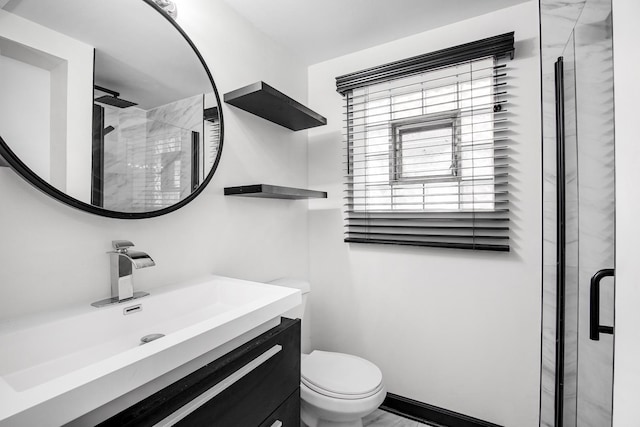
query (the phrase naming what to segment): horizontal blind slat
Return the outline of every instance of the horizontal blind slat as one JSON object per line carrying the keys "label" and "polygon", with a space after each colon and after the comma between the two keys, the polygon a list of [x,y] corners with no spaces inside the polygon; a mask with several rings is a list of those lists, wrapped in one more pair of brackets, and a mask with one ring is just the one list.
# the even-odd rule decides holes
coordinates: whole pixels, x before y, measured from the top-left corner
{"label": "horizontal blind slat", "polygon": [[[466,225],[454,226],[433,225],[425,227],[431,230],[467,230],[490,231],[508,231],[509,227],[496,227],[480,226]],[[401,224],[403,225],[385,224],[380,223],[378,224],[349,224],[347,228],[368,228],[403,229],[422,229],[423,227],[419,225],[409,225]]]}
{"label": "horizontal blind slat", "polygon": [[[385,200],[390,199],[410,199],[423,198],[426,196],[406,194],[390,195],[373,195],[369,194],[361,195],[353,195],[353,194],[342,198],[342,199],[351,203],[344,203],[347,204],[353,204],[354,200],[366,199],[367,201],[372,200],[381,199]],[[501,200],[506,200],[507,192],[473,192],[467,193],[459,197],[462,199],[477,196],[501,196]],[[459,193],[447,192],[449,193],[438,193],[427,196],[435,199],[450,196],[459,196]],[[409,204],[422,203],[420,202],[413,202]],[[451,201],[446,203],[452,203]]]}
{"label": "horizontal blind slat", "polygon": [[[455,91],[456,94],[464,93],[466,96],[451,98],[451,93],[444,93],[427,96],[423,94],[429,90],[417,88],[415,91],[406,93],[402,95],[390,94],[388,103],[369,106],[373,101],[367,99],[358,104],[350,104],[349,110],[343,113],[343,116],[353,115],[358,119],[369,117],[381,114],[373,111],[394,107],[393,113],[408,111],[418,108],[418,106],[406,107],[410,104],[414,104],[418,101],[422,101],[420,107],[425,108],[432,108],[452,104],[466,104],[462,106],[456,108],[469,110],[475,107],[488,108],[489,104],[478,101],[490,95],[487,94],[479,94],[478,92],[484,89],[504,87],[506,82],[494,83],[496,84],[481,87]],[[507,96],[507,91],[495,91],[491,95],[495,102],[497,98]],[[419,100],[417,99],[394,100],[394,98],[408,98],[411,95],[421,95]],[[432,102],[437,99],[441,102]],[[450,98],[445,100],[441,98]],[[362,106],[362,108],[353,108]]]}
{"label": "horizontal blind slat", "polygon": [[[343,170],[347,173],[356,174],[356,171],[369,169],[366,166],[367,161],[382,160],[389,160],[390,156],[389,153],[379,153],[366,156],[366,159],[350,162],[342,162],[343,165],[354,165]],[[498,164],[504,164],[500,162],[510,159],[508,155],[494,155],[492,156],[476,156],[463,160],[466,161],[492,160]],[[411,161],[411,165],[419,165],[438,164],[447,162],[451,163],[451,160],[438,160],[436,161],[415,163]],[[418,154],[409,156],[405,155],[402,159],[415,159],[423,157],[425,156]],[[361,165],[365,163],[365,167]]]}
{"label": "horizontal blind slat", "polygon": [[[359,117],[367,115],[366,112],[391,106],[403,108],[402,107],[419,100],[414,98],[420,94],[420,100],[424,106],[435,106],[452,103],[452,102],[466,104],[470,101],[481,99],[489,95],[481,92],[492,89],[491,95],[494,99],[508,95],[506,89],[508,82],[490,77],[485,77],[481,80],[493,80],[493,83],[488,83],[484,85],[462,89],[453,90],[453,84],[444,85],[439,88],[435,88],[425,87],[420,84],[409,87],[403,93],[397,93],[390,89],[385,97],[381,94],[375,98],[370,97],[368,93],[350,98],[349,109],[342,114],[353,114]],[[446,89],[450,89],[450,92],[437,93],[436,89]],[[472,80],[467,83],[473,84],[479,82],[476,80]],[[467,109],[475,106],[472,102],[471,105],[466,105]],[[449,98],[446,102],[441,98]],[[434,102],[434,100],[443,100],[440,102]]]}
{"label": "horizontal blind slat", "polygon": [[[479,215],[489,213],[493,215],[503,213],[507,213],[510,211],[507,209],[496,209],[484,211],[480,210],[458,209],[454,211],[450,209],[443,209],[439,210],[434,210],[430,212],[444,215],[445,214],[451,214],[453,219],[457,218],[453,215],[457,213],[463,213],[473,215]],[[391,214],[396,215],[404,213],[411,214],[417,212],[414,210],[394,210],[389,209],[385,210],[378,210],[373,213],[380,213]],[[371,211],[347,209],[345,212],[349,218],[354,215],[365,214],[371,213]],[[462,220],[466,220],[469,218],[463,217],[458,218]],[[481,221],[487,218],[479,218]]]}
{"label": "horizontal blind slat", "polygon": [[[374,182],[367,182],[363,183],[356,183],[359,188],[355,189],[359,191],[378,189],[381,190],[385,189],[390,188],[391,184],[387,182],[388,183]],[[507,174],[503,177],[499,177],[499,180],[493,180],[494,187],[504,188],[509,185]],[[398,190],[403,189],[410,189],[415,188],[415,184],[401,183],[403,184],[393,183],[393,188]],[[466,187],[474,187],[480,184],[472,180],[463,180],[458,184],[461,188]],[[349,180],[346,184],[354,185],[353,181]]]}
{"label": "horizontal blind slat", "polygon": [[[346,211],[348,217],[350,221],[361,221],[373,224],[384,221],[398,221],[404,223],[409,221],[430,223],[435,222],[441,222],[445,223],[452,222],[458,223],[472,221],[476,223],[485,222],[491,223],[498,222],[510,222],[509,218],[505,216],[500,217],[499,215],[484,218],[479,215],[483,212],[473,212],[473,214],[477,214],[479,218],[472,218],[461,216],[439,216],[427,218],[415,215],[415,212],[394,212],[392,216],[383,216],[388,214],[383,214],[374,218],[368,218],[373,214],[356,211]],[[442,215],[448,212],[436,212]],[[493,210],[491,213],[494,214]]]}
{"label": "horizontal blind slat", "polygon": [[410,238],[413,240],[453,239],[460,240],[476,239],[495,240],[508,240],[509,236],[483,235],[479,235],[474,233],[470,233],[465,235],[459,234],[446,234],[422,233],[394,233],[372,232],[361,233],[353,232],[346,232],[345,234],[349,237],[389,238],[395,240]]}
{"label": "horizontal blind slat", "polygon": [[[412,207],[421,206],[412,210],[424,209],[429,206],[435,209],[439,206],[449,207],[449,210],[454,209],[460,209],[459,205],[466,206],[473,206],[473,209],[469,208],[470,211],[487,212],[493,211],[499,207],[508,207],[509,200],[493,201],[474,201],[470,197],[468,200],[442,201],[421,201],[417,200],[413,201],[402,200],[384,201],[368,201],[365,203],[351,200],[343,202],[343,207],[351,211],[375,211],[384,209],[391,210],[395,212],[410,209],[406,207]],[[481,209],[482,205],[489,206],[485,209]]]}
{"label": "horizontal blind slat", "polygon": [[[495,142],[508,141],[509,137],[508,136],[500,137],[494,137],[493,138],[481,139],[477,139],[472,143],[462,143],[458,149],[460,151],[471,151],[491,148],[495,150],[501,149],[505,150],[510,148],[506,145],[499,146],[495,146]],[[389,141],[384,143],[372,144],[367,145],[368,148],[388,147],[393,144]],[[355,150],[361,150],[363,147],[350,147],[347,152],[343,157],[353,157]],[[494,129],[493,132],[508,132],[507,127],[502,129]],[[447,146],[451,144],[430,144],[430,147]],[[465,133],[460,135],[466,135]]]}
{"label": "horizontal blind slat", "polygon": [[[476,175],[472,177],[469,177],[469,179],[473,178],[475,180],[487,180],[493,178],[507,177],[509,173],[505,172],[503,173],[497,173],[486,175]],[[359,178],[358,176],[346,175],[342,176],[351,183],[353,183],[355,179]],[[372,183],[375,184],[379,184],[379,182],[375,182],[377,183]],[[362,184],[366,184],[366,182]]]}
{"label": "horizontal blind slat", "polygon": [[[415,86],[424,86],[429,89],[440,89],[449,86],[451,83],[443,83],[439,85],[431,85],[427,83],[450,79],[452,75],[441,76],[443,77],[430,78],[426,78],[417,83],[413,82],[406,84],[394,84],[392,88],[382,87],[378,90],[372,90],[371,87],[367,89],[366,94],[353,94],[353,91],[348,95],[353,101],[365,98],[372,100],[384,99],[386,94],[393,90],[394,95],[402,95],[410,92]],[[463,71],[456,74],[459,76],[471,75],[474,73],[485,72],[492,70],[497,73],[493,75],[487,75],[484,77],[490,77],[495,80],[500,81],[508,80],[507,72],[496,72],[506,67],[506,64],[497,65],[497,66],[476,68],[472,71]],[[473,78],[462,77],[457,80],[458,83],[465,83],[474,82]],[[361,103],[358,101],[353,103],[354,105]]]}
{"label": "horizontal blind slat", "polygon": [[377,239],[371,238],[363,238],[347,237],[343,240],[348,243],[362,243],[381,244],[407,246],[416,246],[440,248],[462,249],[475,250],[501,251],[506,252],[510,251],[510,246],[506,245],[479,243],[465,243],[443,242],[418,241],[406,240]]}
{"label": "horizontal blind slat", "polygon": [[[401,113],[404,113],[418,109],[425,109],[429,107],[445,106],[453,103],[453,101],[448,101],[440,104],[431,106],[418,106],[401,110],[372,114],[367,116],[355,117],[349,117],[343,120],[343,122],[349,123],[343,126],[343,130],[355,127],[367,127],[369,131],[378,127],[382,128],[390,125],[388,124],[397,118],[389,119],[381,119],[377,121],[363,123],[358,125],[352,122],[357,121],[363,121],[370,117],[386,116],[393,114],[400,115],[397,119],[409,119],[414,116],[419,117],[423,113],[410,116],[402,116]],[[478,111],[493,109],[498,109],[502,110],[504,105],[509,102],[506,100],[495,100],[490,103],[486,103],[475,105],[471,107],[465,107],[455,108],[455,110],[460,112],[461,117],[465,117],[483,115]],[[475,107],[475,113],[471,114],[465,114],[471,112],[473,107]],[[488,111],[483,114],[494,114]],[[439,110],[443,111],[447,110]]]}
{"label": "horizontal blind slat", "polygon": [[[412,167],[437,164],[442,163],[449,163],[440,169],[430,168],[424,172],[435,177],[442,176],[446,176],[458,178],[465,178],[474,179],[475,176],[481,176],[479,175],[459,175],[451,173],[451,169],[453,168],[457,171],[465,171],[483,168],[502,169],[508,169],[510,165],[506,164],[478,165],[462,166],[451,166],[452,160],[446,160],[448,161],[430,162],[413,162],[407,165]],[[367,173],[346,175],[346,176],[356,178],[370,178],[390,175],[388,169],[386,172],[372,173]],[[467,160],[459,160],[456,162],[473,162],[474,158]],[[397,180],[412,180],[408,176],[407,178]],[[355,170],[364,170],[367,168],[356,168]],[[428,181],[429,177],[428,175],[423,180]]]}

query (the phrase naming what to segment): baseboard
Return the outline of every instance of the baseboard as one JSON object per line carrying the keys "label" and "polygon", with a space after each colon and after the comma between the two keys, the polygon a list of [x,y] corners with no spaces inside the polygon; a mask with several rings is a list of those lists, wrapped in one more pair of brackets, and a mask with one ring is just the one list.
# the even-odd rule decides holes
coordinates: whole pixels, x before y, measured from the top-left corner
{"label": "baseboard", "polygon": [[501,426],[465,415],[417,401],[401,396],[389,393],[388,393],[380,409],[417,421],[444,427],[501,427]]}

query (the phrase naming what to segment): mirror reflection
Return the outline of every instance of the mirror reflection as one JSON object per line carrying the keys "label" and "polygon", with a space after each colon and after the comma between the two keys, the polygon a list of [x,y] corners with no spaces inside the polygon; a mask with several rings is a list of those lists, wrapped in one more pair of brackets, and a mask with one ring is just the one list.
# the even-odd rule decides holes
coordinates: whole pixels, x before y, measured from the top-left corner
{"label": "mirror reflection", "polygon": [[195,50],[167,16],[144,0],[67,0],[53,2],[49,0],[0,0],[0,136],[10,151],[41,179],[73,199],[105,210],[126,213],[148,213],[168,208],[187,198],[204,184],[217,165],[221,147],[221,129],[218,98],[207,71]]}

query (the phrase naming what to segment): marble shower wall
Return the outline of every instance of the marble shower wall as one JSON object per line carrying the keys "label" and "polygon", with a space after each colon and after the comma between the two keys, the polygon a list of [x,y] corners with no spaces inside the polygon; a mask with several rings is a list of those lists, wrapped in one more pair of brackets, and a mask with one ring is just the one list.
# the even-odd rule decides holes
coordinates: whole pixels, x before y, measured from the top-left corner
{"label": "marble shower wall", "polygon": [[564,382],[563,393],[564,399],[563,416],[564,426],[575,426],[577,417],[578,359],[578,332],[579,314],[578,303],[579,229],[578,224],[579,208],[578,151],[577,106],[574,33],[572,33],[562,53],[564,70],[565,144],[564,156],[565,160],[565,213],[567,220],[565,224],[565,318],[564,367]]}
{"label": "marble shower wall", "polygon": [[[590,278],[598,271],[605,268],[614,268],[615,239],[614,148],[613,58],[611,8],[611,0],[588,0],[575,31],[576,68],[578,133],[579,226],[579,264],[578,273],[579,295],[578,358],[577,425],[588,427],[611,427],[613,378],[613,335],[601,334],[599,341],[589,340]],[[613,325],[614,291],[613,280],[608,278],[602,281],[600,295],[600,324]]]}
{"label": "marble shower wall", "polygon": [[120,109],[113,107],[105,107],[105,127],[111,126],[115,129],[105,136],[104,147],[104,208],[119,211],[130,210],[134,204],[133,189],[135,178],[135,163],[144,160],[134,158],[131,147],[143,144],[146,131],[146,111],[135,108]]}
{"label": "marble shower wall", "polygon": [[[543,324],[541,402],[541,426],[554,426],[556,307],[556,163],[554,63],[559,56],[565,56],[565,71],[565,85],[575,84],[575,90],[565,88],[566,118],[569,123],[566,134],[567,178],[567,300],[566,304],[564,426],[606,427],[610,424],[611,398],[612,348],[610,336],[603,335],[598,342],[590,341],[588,335],[588,309],[589,279],[597,270],[613,266],[614,154],[613,125],[611,35],[610,18],[611,0],[576,0],[570,1],[540,0],[541,21],[543,97],[543,208]],[[600,323],[610,325],[612,321],[612,287],[603,281]]]}
{"label": "marble shower wall", "polygon": [[[191,194],[192,164],[192,147],[191,136],[192,132],[197,132],[201,141],[204,135],[203,112],[204,108],[204,95],[198,95],[156,108],[148,112],[147,147],[147,164],[154,166],[147,170],[145,193],[149,203],[153,203],[152,208],[161,208],[175,203]],[[154,168],[162,171],[161,173],[155,172]]]}
{"label": "marble shower wall", "polygon": [[136,108],[119,109],[113,108],[105,108],[105,126],[112,126],[116,129],[105,137],[105,162],[104,207],[113,210],[129,212],[135,212],[160,209],[173,204],[186,197],[191,193],[191,176],[192,132],[197,132],[203,139],[203,95],[198,95],[146,111]]}

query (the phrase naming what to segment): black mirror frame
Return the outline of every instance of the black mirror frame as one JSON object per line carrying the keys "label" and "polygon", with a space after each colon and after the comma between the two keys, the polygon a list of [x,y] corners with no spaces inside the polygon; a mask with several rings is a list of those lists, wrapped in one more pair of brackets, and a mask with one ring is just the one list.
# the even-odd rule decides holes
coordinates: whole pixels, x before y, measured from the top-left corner
{"label": "black mirror frame", "polygon": [[224,125],[221,100],[216,86],[210,71],[202,56],[192,41],[174,19],[172,18],[152,0],[142,0],[153,8],[172,24],[177,31],[183,36],[200,61],[210,81],[217,101],[220,124],[220,138],[217,155],[213,165],[207,176],[199,187],[187,197],[175,204],[165,208],[148,212],[122,212],[109,210],[85,203],[70,196],[51,185],[40,177],[21,161],[19,157],[11,150],[6,142],[0,137],[0,166],[4,159],[12,169],[33,186],[47,195],[65,204],[77,209],[100,216],[121,219],[142,219],[151,218],[167,214],[181,208],[197,197],[210,182],[216,170],[220,160],[223,147],[224,135]]}

